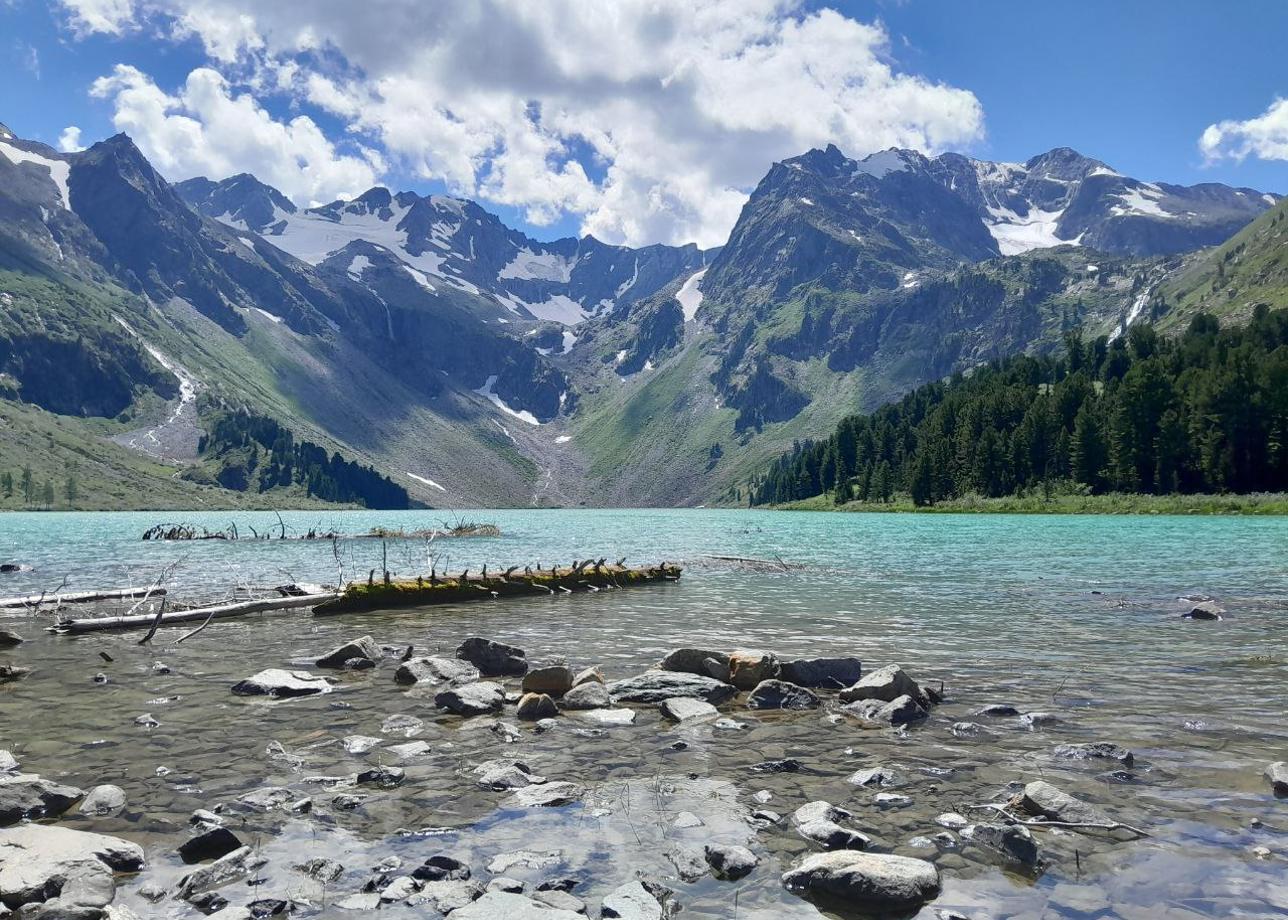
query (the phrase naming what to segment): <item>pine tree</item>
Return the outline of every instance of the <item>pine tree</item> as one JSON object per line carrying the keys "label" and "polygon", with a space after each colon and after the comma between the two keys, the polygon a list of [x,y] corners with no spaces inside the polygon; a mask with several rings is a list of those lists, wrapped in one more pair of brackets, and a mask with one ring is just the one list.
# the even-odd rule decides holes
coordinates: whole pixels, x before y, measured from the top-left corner
{"label": "pine tree", "polygon": [[21,473],[21,490],[23,494],[25,504],[29,505],[34,501],[35,495],[35,485],[32,471],[30,466],[23,466]]}
{"label": "pine tree", "polygon": [[14,490],[14,483],[13,476],[11,472],[6,471],[0,475],[0,490],[6,499],[12,497]]}

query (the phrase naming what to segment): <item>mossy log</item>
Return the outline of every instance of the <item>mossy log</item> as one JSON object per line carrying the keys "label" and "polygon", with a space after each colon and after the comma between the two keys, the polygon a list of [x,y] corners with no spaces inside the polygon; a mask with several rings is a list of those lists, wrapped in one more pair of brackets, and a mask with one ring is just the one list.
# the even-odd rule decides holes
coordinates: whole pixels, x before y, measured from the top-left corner
{"label": "mossy log", "polygon": [[338,597],[314,607],[315,616],[403,607],[448,604],[499,598],[544,596],[637,586],[679,580],[682,571],[681,567],[664,563],[655,567],[634,568],[612,565],[575,569],[567,567],[559,569],[517,572],[513,571],[508,575],[453,577],[422,577],[412,580],[357,582],[348,584]]}

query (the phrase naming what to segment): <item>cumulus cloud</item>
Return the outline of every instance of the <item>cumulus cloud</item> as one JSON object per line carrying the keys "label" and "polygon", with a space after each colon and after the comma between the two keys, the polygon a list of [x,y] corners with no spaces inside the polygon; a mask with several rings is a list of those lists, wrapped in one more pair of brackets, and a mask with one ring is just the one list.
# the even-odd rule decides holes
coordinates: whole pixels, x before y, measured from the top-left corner
{"label": "cumulus cloud", "polygon": [[1226,120],[1208,126],[1200,137],[1199,147],[1208,163],[1228,157],[1240,161],[1251,155],[1265,160],[1288,160],[1288,99],[1275,99],[1263,114],[1247,120]]}
{"label": "cumulus cloud", "polygon": [[[130,26],[102,9],[129,7],[137,23],[147,20],[160,34],[201,40],[213,67],[261,92],[287,93],[295,104],[326,111],[358,134],[373,138],[400,170],[445,183],[457,193],[520,209],[531,223],[542,224],[573,214],[587,231],[612,242],[723,242],[748,193],[772,162],[833,141],[854,156],[897,145],[932,153],[971,144],[983,134],[983,112],[974,94],[899,70],[885,28],[795,0],[438,0],[370,0],[269,4],[252,0],[63,0],[79,28],[115,33]],[[124,121],[140,106],[152,113],[136,130],[158,131],[157,148],[198,160],[195,144],[226,142],[209,130],[194,137],[193,87],[184,88],[178,105],[147,101],[149,92],[112,78],[128,96]],[[238,161],[294,198],[297,183],[277,181],[245,156]],[[216,95],[254,109],[223,82]],[[216,73],[203,68],[198,84],[212,83]]]}
{"label": "cumulus cloud", "polygon": [[58,146],[61,151],[66,152],[76,152],[84,149],[81,143],[81,129],[77,126],[67,126],[61,133],[58,139]]}
{"label": "cumulus cloud", "polygon": [[117,65],[112,73],[93,82],[91,95],[113,101],[113,126],[131,135],[155,167],[171,181],[202,175],[220,178],[247,171],[301,203],[321,203],[361,193],[375,184],[385,165],[379,155],[369,150],[356,155],[341,154],[313,120],[301,114],[287,122],[277,121],[248,93],[236,94],[223,76],[209,67],[192,70],[178,94],[168,94],[143,72],[129,65]]}
{"label": "cumulus cloud", "polygon": [[137,12],[134,0],[60,0],[59,4],[66,13],[68,24],[75,34],[82,36],[95,33],[120,35],[134,23]]}

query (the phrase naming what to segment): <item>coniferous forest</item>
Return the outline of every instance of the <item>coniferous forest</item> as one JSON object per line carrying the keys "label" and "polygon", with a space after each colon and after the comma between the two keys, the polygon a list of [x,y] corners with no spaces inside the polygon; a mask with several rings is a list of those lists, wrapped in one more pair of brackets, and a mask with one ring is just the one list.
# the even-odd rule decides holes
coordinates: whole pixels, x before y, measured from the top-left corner
{"label": "coniferous forest", "polygon": [[199,449],[202,455],[223,461],[217,476],[220,485],[233,490],[266,492],[278,487],[303,486],[309,496],[325,501],[358,504],[374,509],[405,509],[411,505],[407,491],[370,467],[348,460],[309,441],[296,441],[291,432],[271,418],[240,412],[223,412],[210,423],[208,433],[202,438]]}
{"label": "coniferous forest", "polygon": [[1243,493],[1288,490],[1288,310],[1271,311],[1262,304],[1246,327],[1222,329],[1216,317],[1200,313],[1177,339],[1165,338],[1147,323],[1131,327],[1124,337],[1086,341],[1076,332],[1067,334],[1062,356],[1018,355],[920,388],[869,415],[847,416],[827,440],[797,444],[751,486],[751,504],[785,503],[832,492],[838,505],[850,501],[888,502],[900,492],[920,506],[970,495],[1001,497],[1035,489],[1077,488],[1095,493]]}

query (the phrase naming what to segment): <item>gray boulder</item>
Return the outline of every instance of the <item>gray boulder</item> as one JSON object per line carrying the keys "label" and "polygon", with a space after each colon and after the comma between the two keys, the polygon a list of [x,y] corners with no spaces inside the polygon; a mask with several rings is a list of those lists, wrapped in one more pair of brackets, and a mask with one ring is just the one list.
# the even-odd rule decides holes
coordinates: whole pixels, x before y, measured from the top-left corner
{"label": "gray boulder", "polygon": [[719,711],[712,705],[701,700],[683,697],[675,697],[663,701],[659,707],[663,716],[672,721],[679,723],[697,720],[716,718]]}
{"label": "gray boulder", "polygon": [[1190,610],[1183,614],[1182,617],[1194,620],[1213,621],[1219,621],[1223,619],[1226,612],[1224,608],[1212,601],[1203,601],[1192,606]]}
{"label": "gray boulder", "polygon": [[808,803],[796,809],[791,820],[801,837],[819,844],[830,850],[846,849],[864,850],[871,844],[870,838],[860,832],[841,826],[840,821],[853,819],[854,815],[849,811],[822,800]]}
{"label": "gray boulder", "polygon": [[395,682],[404,685],[424,683],[432,685],[443,683],[467,683],[479,680],[482,676],[477,668],[471,664],[462,660],[431,656],[412,658],[401,664],[394,675]]}
{"label": "gray boulder", "polygon": [[604,683],[595,681],[586,681],[576,685],[561,698],[560,705],[566,710],[587,710],[605,708],[611,705],[610,693]]}
{"label": "gray boulder", "polygon": [[469,637],[457,648],[456,657],[469,662],[475,666],[484,677],[516,676],[521,677],[529,670],[525,652],[516,647],[478,637]]}
{"label": "gray boulder", "polygon": [[0,748],[0,774],[16,773],[20,771],[20,764],[11,752]]}
{"label": "gray boulder", "polygon": [[775,709],[784,710],[803,710],[817,708],[822,703],[814,693],[803,687],[778,679],[769,679],[757,684],[749,696],[747,706],[752,709],[767,710]]}
{"label": "gray boulder", "polygon": [[434,698],[435,706],[458,715],[471,716],[499,712],[503,706],[505,695],[501,686],[487,681],[478,681],[449,688],[437,693]]}
{"label": "gray boulder", "polygon": [[729,684],[707,677],[686,673],[659,670],[646,672],[636,676],[613,682],[606,686],[613,701],[657,704],[674,697],[684,697],[698,699],[717,705],[733,696],[737,689]]}
{"label": "gray boulder", "polygon": [[678,648],[667,654],[658,665],[659,670],[687,673],[719,679],[726,679],[729,672],[729,654],[720,652],[694,648]]}
{"label": "gray boulder", "polygon": [[1109,823],[1113,820],[1105,813],[1096,807],[1062,791],[1045,781],[1035,781],[1027,784],[1022,792],[1015,800],[1015,804],[1030,815],[1056,821],[1078,823]]}
{"label": "gray boulder", "polygon": [[544,693],[530,692],[525,692],[517,704],[516,715],[519,719],[533,721],[554,717],[560,715],[560,710],[552,697]]}
{"label": "gray boulder", "polygon": [[[91,915],[88,909],[105,907],[113,899],[115,891],[114,873],[138,872],[144,865],[144,852],[137,844],[110,836],[39,824],[27,824],[0,831],[0,852],[5,856],[0,862],[0,904],[10,908],[57,901],[49,908],[62,911],[44,914],[51,917],[77,917],[76,909]],[[39,916],[34,910],[22,916]]]}
{"label": "gray boulder", "polygon": [[175,891],[175,898],[183,900],[191,900],[196,896],[249,874],[253,867],[252,862],[257,864],[250,846],[244,846],[221,857],[213,862],[206,864],[180,878]]}
{"label": "gray boulder", "polygon": [[315,663],[317,667],[328,668],[343,668],[352,659],[361,659],[372,662],[377,662],[382,657],[380,649],[371,636],[364,636],[339,646],[319,658]]}
{"label": "gray boulder", "polygon": [[879,787],[895,785],[898,781],[898,774],[891,768],[881,766],[858,770],[847,778],[847,782],[856,785],[866,787]]}
{"label": "gray boulder", "polygon": [[567,693],[574,685],[574,675],[570,668],[564,665],[553,665],[529,669],[523,678],[522,689],[523,693],[536,693],[545,694],[552,697],[560,697]]}
{"label": "gray boulder", "polygon": [[476,882],[460,879],[441,879],[427,882],[416,892],[406,898],[406,904],[413,906],[425,906],[443,915],[465,908],[483,895],[484,889]]}
{"label": "gray boulder", "polygon": [[1263,775],[1270,782],[1274,795],[1288,797],[1288,762],[1281,761],[1272,763],[1266,768]]}
{"label": "gray boulder", "polygon": [[332,686],[328,678],[300,670],[291,670],[272,668],[261,671],[251,677],[241,681],[232,687],[233,694],[250,696],[261,695],[276,698],[287,698],[305,696],[329,692]]}
{"label": "gray boulder", "polygon": [[181,858],[186,864],[218,859],[241,848],[245,844],[230,830],[221,826],[215,826],[199,833],[179,846],[178,851]]}
{"label": "gray boulder", "polygon": [[625,707],[617,708],[600,708],[588,710],[579,710],[574,713],[575,718],[593,723],[602,726],[623,726],[633,724],[637,716],[636,711]]}
{"label": "gray boulder", "polygon": [[993,851],[1007,859],[1027,867],[1035,866],[1039,862],[1038,846],[1028,828],[1017,824],[980,824],[970,826],[962,830],[962,836],[975,844]]}
{"label": "gray boulder", "polygon": [[518,789],[510,801],[512,805],[525,808],[536,807],[557,807],[571,804],[579,800],[585,791],[580,785],[570,782],[547,782]]}
{"label": "gray boulder", "polygon": [[921,687],[897,665],[890,665],[869,673],[840,693],[841,702],[848,703],[863,700],[878,700],[886,702],[892,702],[902,696],[907,696],[924,705],[926,701],[926,697]]}
{"label": "gray boulder", "polygon": [[902,695],[889,702],[884,702],[879,699],[860,699],[843,707],[842,711],[862,721],[874,724],[896,726],[923,720],[928,716],[927,710],[910,695]]}
{"label": "gray boulder", "polygon": [[729,880],[737,880],[751,873],[758,864],[758,859],[746,846],[711,844],[705,847],[705,858],[716,877]]}
{"label": "gray boulder", "polygon": [[845,850],[807,856],[782,876],[783,883],[788,889],[809,896],[833,900],[848,908],[873,913],[911,913],[939,895],[941,887],[937,867],[923,860],[891,855],[866,853]]}
{"label": "gray boulder", "polygon": [[772,653],[756,650],[738,650],[729,657],[729,682],[740,690],[751,690],[764,681],[778,678],[781,672],[781,663]]}
{"label": "gray boulder", "polygon": [[535,901],[521,894],[495,890],[490,890],[468,905],[452,910],[451,917],[455,920],[585,920],[584,915],[566,909],[556,908]]}
{"label": "gray boulder", "polygon": [[598,666],[592,666],[582,670],[575,675],[573,681],[573,686],[576,687],[590,682],[604,684],[605,680],[602,672]]}
{"label": "gray boulder", "polygon": [[24,820],[56,817],[66,811],[86,794],[83,790],[47,780],[37,774],[18,773],[0,776],[0,828]]}
{"label": "gray boulder", "polygon": [[603,899],[601,907],[601,917],[606,918],[620,918],[620,920],[666,920],[675,914],[678,907],[671,899],[672,892],[662,886],[637,880],[617,888]]}
{"label": "gray boulder", "polygon": [[851,686],[859,681],[862,676],[861,660],[853,657],[798,659],[782,662],[781,679],[799,686],[818,689],[840,690]]}
{"label": "gray boulder", "polygon": [[0,629],[0,647],[12,647],[20,644],[25,641],[22,636],[8,629]]}
{"label": "gray boulder", "polygon": [[473,773],[478,777],[477,782],[479,786],[499,791],[518,789],[547,782],[545,777],[535,774],[527,764],[516,760],[498,759],[484,762],[473,769]]}
{"label": "gray boulder", "polygon": [[91,816],[109,816],[119,814],[126,807],[126,797],[124,791],[118,786],[105,784],[92,788],[82,801],[79,811],[83,814]]}

